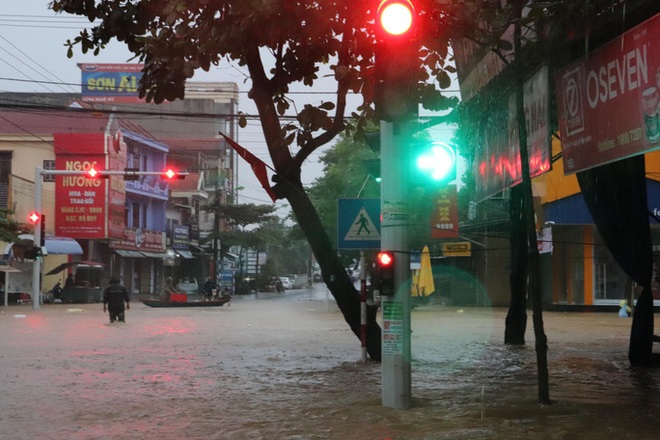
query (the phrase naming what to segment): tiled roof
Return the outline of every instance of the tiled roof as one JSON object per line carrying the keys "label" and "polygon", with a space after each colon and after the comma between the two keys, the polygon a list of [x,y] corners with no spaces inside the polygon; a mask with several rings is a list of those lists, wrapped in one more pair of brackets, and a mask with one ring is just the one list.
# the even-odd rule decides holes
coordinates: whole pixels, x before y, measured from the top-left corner
{"label": "tiled roof", "polygon": [[188,138],[184,139],[166,138],[161,138],[158,140],[170,146],[172,150],[200,151],[203,152],[212,152],[217,153],[224,149],[224,141],[210,137],[205,138]]}
{"label": "tiled roof", "polygon": [[183,179],[174,179],[169,182],[170,190],[176,192],[193,192],[199,190],[199,182],[201,177],[201,173],[191,173]]}
{"label": "tiled roof", "polygon": [[51,135],[55,133],[88,133],[105,132],[109,118],[109,114],[77,110],[54,111],[30,110],[28,111],[0,111],[0,135]]}

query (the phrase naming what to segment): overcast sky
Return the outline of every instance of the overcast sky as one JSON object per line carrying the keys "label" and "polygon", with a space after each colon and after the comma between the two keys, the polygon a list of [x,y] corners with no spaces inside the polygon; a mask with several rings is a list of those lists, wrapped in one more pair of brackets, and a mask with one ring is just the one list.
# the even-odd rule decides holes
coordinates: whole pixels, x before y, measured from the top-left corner
{"label": "overcast sky", "polygon": [[[72,59],[67,58],[64,43],[75,36],[89,22],[84,18],[61,14],[57,15],[47,8],[50,0],[24,0],[20,2],[4,1],[12,6],[4,5],[0,14],[0,91],[39,92],[70,92],[80,93],[81,73],[77,63],[127,63],[132,56],[121,44],[113,42],[95,58],[92,54],[82,55],[76,50]],[[238,66],[222,65],[211,69],[208,73],[201,71],[195,74],[193,81],[227,81],[237,83],[239,88],[239,110],[248,114],[256,114],[256,109],[247,96],[250,83],[245,81],[247,72]],[[240,203],[270,204],[270,200],[259,184],[248,166],[239,158],[240,163],[238,185],[245,188],[239,195]],[[251,120],[245,129],[239,130],[238,142],[265,162],[271,164],[258,121]],[[320,80],[311,93],[309,88],[292,88],[294,100],[301,102],[320,102],[324,99],[332,99],[332,95],[323,95],[331,92],[334,81],[325,84]],[[303,167],[303,182],[307,187],[321,174],[322,168],[317,160],[323,151],[318,151],[311,156]],[[286,211],[288,204],[284,201],[278,201],[279,212]],[[440,136],[447,137],[449,132],[441,128]],[[356,96],[351,102],[354,106],[360,103]]]}

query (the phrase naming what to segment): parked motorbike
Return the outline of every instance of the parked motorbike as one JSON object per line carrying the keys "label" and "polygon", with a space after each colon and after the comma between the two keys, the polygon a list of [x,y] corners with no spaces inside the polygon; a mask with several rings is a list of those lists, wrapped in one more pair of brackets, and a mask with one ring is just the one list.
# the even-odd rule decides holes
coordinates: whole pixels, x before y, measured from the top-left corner
{"label": "parked motorbike", "polygon": [[52,303],[56,300],[61,303],[62,297],[62,290],[61,283],[58,281],[49,292],[48,291],[43,300],[43,301],[48,303]]}

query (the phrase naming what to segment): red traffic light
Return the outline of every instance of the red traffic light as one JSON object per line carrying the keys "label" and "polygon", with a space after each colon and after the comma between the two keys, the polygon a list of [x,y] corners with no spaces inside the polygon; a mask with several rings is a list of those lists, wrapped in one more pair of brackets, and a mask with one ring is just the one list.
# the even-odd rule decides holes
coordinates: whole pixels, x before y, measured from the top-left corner
{"label": "red traffic light", "polygon": [[30,223],[35,224],[35,225],[39,223],[41,219],[41,215],[39,213],[35,212],[31,212],[28,216],[28,219]]}
{"label": "red traffic light", "polygon": [[377,18],[378,26],[386,33],[393,36],[401,36],[407,33],[412,29],[415,12],[413,2],[409,0],[383,0],[380,4],[377,10]]}
{"label": "red traffic light", "polygon": [[375,287],[378,289],[381,296],[394,296],[396,292],[394,277],[394,253],[391,251],[382,251],[377,254],[376,261],[376,268]]}
{"label": "red traffic light", "polygon": [[186,172],[180,172],[175,170],[171,168],[169,168],[164,172],[162,174],[163,178],[167,179],[168,180],[177,179],[182,180],[190,173]]}
{"label": "red traffic light", "polygon": [[91,167],[87,172],[88,176],[92,178],[97,178],[95,177],[99,176],[99,172],[93,167]]}
{"label": "red traffic light", "polygon": [[377,258],[377,263],[379,267],[383,268],[387,268],[392,266],[394,262],[394,257],[393,253],[388,251],[386,251],[378,253]]}

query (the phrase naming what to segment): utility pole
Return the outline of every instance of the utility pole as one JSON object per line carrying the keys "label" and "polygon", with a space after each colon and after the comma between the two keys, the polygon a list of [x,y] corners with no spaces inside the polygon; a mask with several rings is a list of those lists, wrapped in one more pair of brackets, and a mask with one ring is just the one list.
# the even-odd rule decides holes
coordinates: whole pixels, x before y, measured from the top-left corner
{"label": "utility pole", "polygon": [[382,339],[382,405],[398,409],[409,409],[411,405],[411,327],[408,234],[409,208],[407,204],[410,173],[405,160],[410,139],[412,121],[417,121],[417,81],[414,73],[419,67],[418,49],[415,43],[416,14],[412,0],[385,0],[380,3],[376,12],[377,17],[376,72],[379,82],[377,87],[376,112],[380,120],[381,170],[381,251],[392,256],[389,268],[392,275],[392,289],[381,289],[383,322]]}
{"label": "utility pole", "polygon": [[408,240],[408,220],[409,216],[407,203],[408,171],[406,166],[401,166],[399,158],[403,157],[406,138],[400,123],[380,121],[381,135],[381,249],[393,252],[395,257],[394,274],[394,296],[381,296],[383,320],[382,353],[382,402],[384,406],[399,409],[409,409],[411,405],[411,325]]}
{"label": "utility pole", "polygon": [[221,273],[219,273],[220,251],[219,235],[220,223],[220,192],[218,179],[220,174],[216,174],[215,185],[214,215],[213,238],[213,270],[212,272],[216,286],[219,288],[220,284]]}

